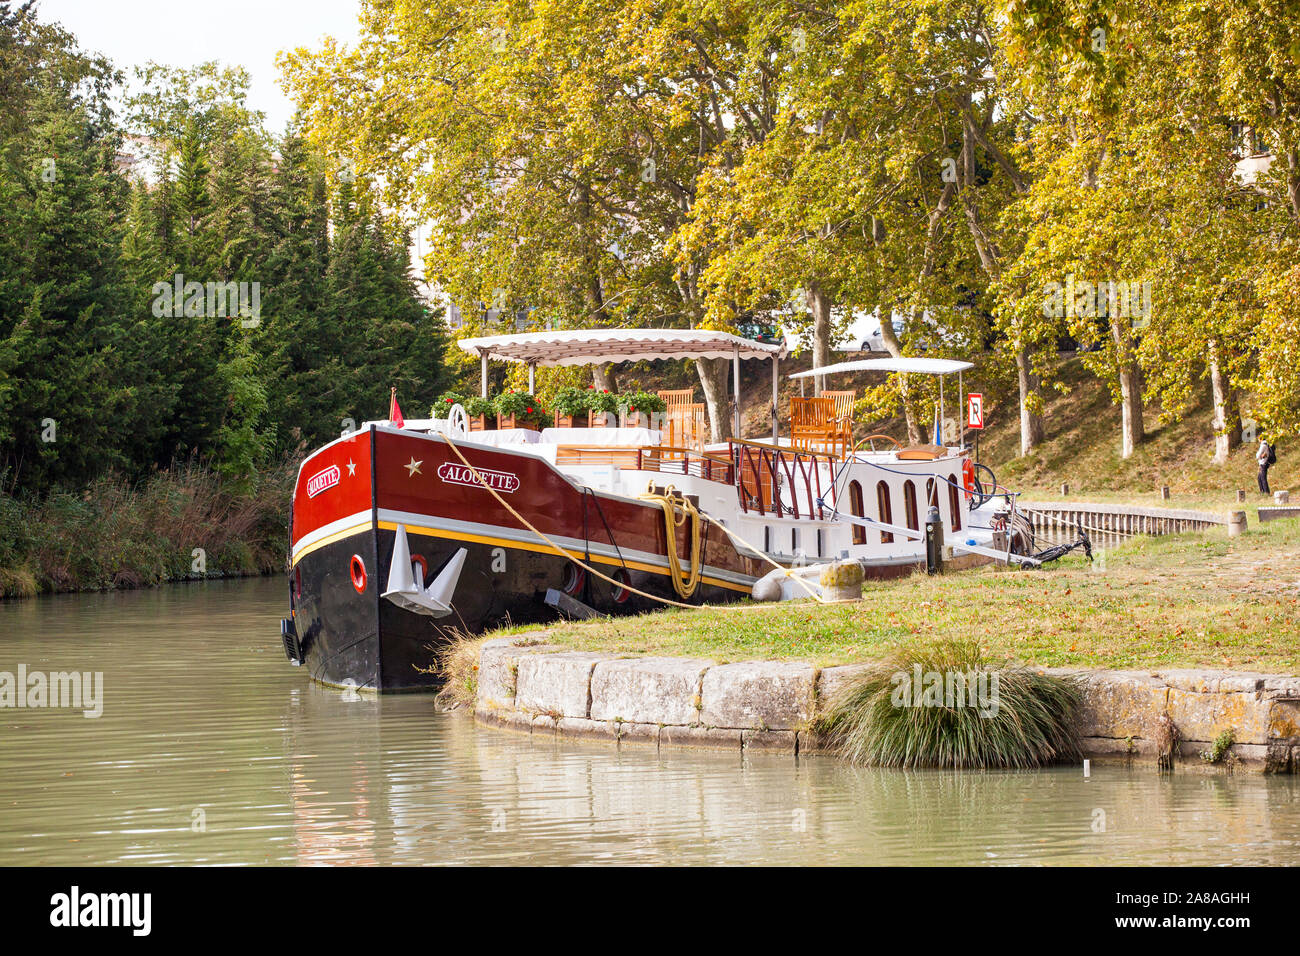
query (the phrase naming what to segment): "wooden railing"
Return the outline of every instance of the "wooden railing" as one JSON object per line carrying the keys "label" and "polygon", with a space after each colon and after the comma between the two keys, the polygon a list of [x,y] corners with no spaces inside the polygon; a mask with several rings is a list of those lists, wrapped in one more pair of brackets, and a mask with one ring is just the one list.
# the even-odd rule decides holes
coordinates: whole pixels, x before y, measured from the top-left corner
{"label": "wooden railing", "polygon": [[649,446],[640,449],[639,470],[655,471],[665,474],[680,474],[728,484],[734,483],[734,465],[731,459],[722,455],[706,453],[690,448],[667,446]]}
{"label": "wooden railing", "polygon": [[736,483],[740,504],[745,513],[755,512],[764,515],[817,518],[821,514],[816,502],[823,497],[820,465],[833,465],[835,456],[786,447],[734,439],[729,442],[737,476]]}
{"label": "wooden railing", "polygon": [[612,447],[560,446],[557,450],[557,464],[584,465],[613,465],[624,469],[656,472],[666,475],[683,475],[735,486],[743,512],[778,517],[811,518],[821,517],[817,503],[823,496],[821,467],[835,465],[835,456],[788,447],[734,439],[729,442],[729,456],[673,446]]}
{"label": "wooden railing", "polygon": [[556,465],[610,465],[626,468],[638,468],[640,461],[640,450],[635,446],[592,446],[558,445],[556,449]]}

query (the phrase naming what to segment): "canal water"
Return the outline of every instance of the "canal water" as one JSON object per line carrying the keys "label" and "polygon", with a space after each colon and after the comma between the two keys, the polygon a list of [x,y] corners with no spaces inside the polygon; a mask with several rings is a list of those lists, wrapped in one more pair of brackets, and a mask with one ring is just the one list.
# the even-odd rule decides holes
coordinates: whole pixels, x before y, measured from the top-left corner
{"label": "canal water", "polygon": [[478,727],[464,716],[437,714],[429,696],[370,698],[313,685],[284,659],[277,634],[286,592],[278,578],[174,586],[150,591],[52,597],[0,604],[0,672],[86,671],[103,673],[102,715],[93,719],[71,709],[0,708],[0,864],[520,864],[1043,864],[1090,863],[1282,864],[1300,862],[1300,784],[1290,778],[1182,773],[1160,778],[1151,768],[1100,766],[1017,773],[902,772],[850,768],[832,759],[687,751],[567,741]]}

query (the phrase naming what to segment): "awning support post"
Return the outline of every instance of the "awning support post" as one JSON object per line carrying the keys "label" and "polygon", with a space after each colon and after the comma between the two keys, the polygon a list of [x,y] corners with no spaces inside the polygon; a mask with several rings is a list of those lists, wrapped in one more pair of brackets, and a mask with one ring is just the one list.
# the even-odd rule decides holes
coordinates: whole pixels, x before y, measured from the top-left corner
{"label": "awning support post", "polygon": [[779,359],[775,353],[772,360],[771,401],[772,444],[779,444],[779,416],[778,395],[779,373]]}
{"label": "awning support post", "polygon": [[945,418],[944,387],[944,376],[939,376],[940,386],[940,422],[941,428],[946,426]]}
{"label": "awning support post", "polygon": [[531,361],[528,365],[528,391],[530,395],[535,394],[535,381],[536,363]]}
{"label": "awning support post", "polygon": [[481,366],[481,396],[484,400],[488,398],[488,356],[486,352],[480,352]]}
{"label": "awning support post", "polygon": [[733,352],[733,368],[732,372],[733,384],[733,397],[735,405],[734,418],[734,437],[739,440],[742,436],[741,431],[740,377],[740,364],[739,349],[737,346]]}
{"label": "awning support post", "polygon": [[[962,410],[960,417],[960,446],[965,448],[965,434],[967,419],[965,410]],[[958,371],[959,381],[959,408],[961,398],[965,396],[962,371]]]}

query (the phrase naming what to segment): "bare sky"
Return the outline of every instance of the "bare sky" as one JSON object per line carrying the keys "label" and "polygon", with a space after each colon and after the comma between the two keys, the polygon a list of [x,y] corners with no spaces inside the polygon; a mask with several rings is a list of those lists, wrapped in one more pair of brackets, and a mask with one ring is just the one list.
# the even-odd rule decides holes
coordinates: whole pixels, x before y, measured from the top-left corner
{"label": "bare sky", "polygon": [[275,60],[277,52],[300,46],[316,47],[321,37],[329,34],[350,45],[356,41],[359,0],[40,0],[37,9],[40,20],[58,22],[75,35],[83,49],[107,56],[130,77],[130,67],[152,60],[185,68],[211,59],[244,66],[252,77],[249,106],[266,114],[268,131],[280,133],[293,113],[293,104],[280,90]]}

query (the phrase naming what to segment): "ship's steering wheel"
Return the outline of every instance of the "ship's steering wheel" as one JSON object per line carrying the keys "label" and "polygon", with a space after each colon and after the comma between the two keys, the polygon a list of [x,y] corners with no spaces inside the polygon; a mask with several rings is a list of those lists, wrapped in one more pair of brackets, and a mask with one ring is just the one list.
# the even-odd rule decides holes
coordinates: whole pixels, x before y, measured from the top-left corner
{"label": "ship's steering wheel", "polygon": [[467,413],[461,404],[455,403],[451,408],[448,414],[448,433],[455,438],[466,438],[469,434],[469,425]]}

